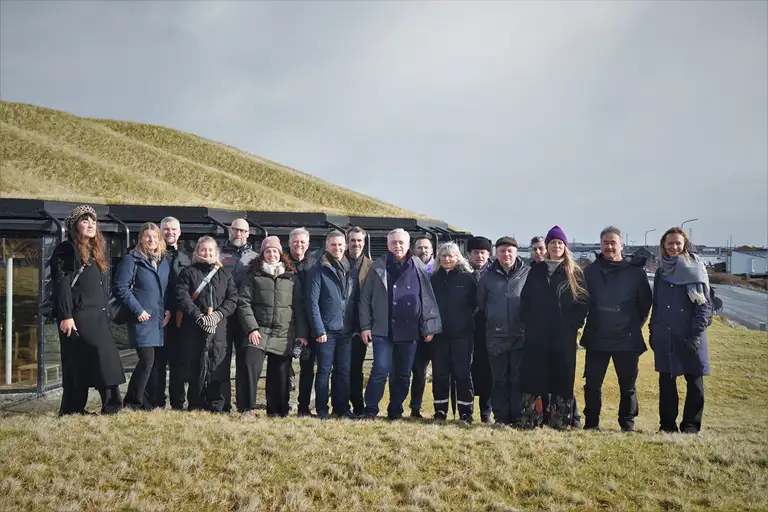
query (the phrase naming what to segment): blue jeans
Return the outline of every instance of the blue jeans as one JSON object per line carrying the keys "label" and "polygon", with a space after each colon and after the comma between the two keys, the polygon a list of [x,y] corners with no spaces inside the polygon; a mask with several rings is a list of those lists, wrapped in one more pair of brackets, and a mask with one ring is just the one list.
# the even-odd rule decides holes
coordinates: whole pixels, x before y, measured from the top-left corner
{"label": "blue jeans", "polygon": [[400,418],[403,413],[403,403],[409,391],[411,372],[417,346],[417,342],[391,342],[385,337],[373,336],[373,347],[374,357],[373,366],[365,392],[365,415],[370,416],[376,416],[379,411],[379,405],[384,393],[384,388],[391,369],[390,388],[390,402],[388,408],[388,418]]}
{"label": "blue jeans", "polygon": [[[333,384],[332,388],[334,404],[347,404],[348,410],[349,398],[349,379],[351,359],[351,338],[343,333],[331,331],[327,333],[327,341],[323,343],[316,343],[315,348],[317,359],[317,369],[315,379],[315,405],[318,417],[329,417],[328,401],[329,397],[329,380],[333,371]],[[340,414],[346,411],[333,411]]]}

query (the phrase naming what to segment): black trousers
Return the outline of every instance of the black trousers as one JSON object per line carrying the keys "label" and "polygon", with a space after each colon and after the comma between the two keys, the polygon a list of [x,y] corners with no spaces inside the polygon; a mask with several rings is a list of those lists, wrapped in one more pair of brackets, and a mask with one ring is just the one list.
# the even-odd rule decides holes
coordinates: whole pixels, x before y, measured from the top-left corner
{"label": "black trousers", "polygon": [[77,359],[78,355],[75,344],[76,343],[60,333],[60,346],[62,370],[62,396],[59,413],[60,416],[72,414],[80,414],[84,413],[88,397],[89,387],[83,385],[77,377]]}
{"label": "black trousers", "polygon": [[604,352],[587,349],[584,374],[585,382],[584,390],[585,394],[585,406],[584,411],[586,428],[598,427],[600,422],[600,415],[602,403],[602,387],[609,363],[612,358],[619,384],[620,392],[620,399],[618,415],[619,426],[623,429],[632,429],[639,410],[638,402],[636,394],[636,381],[638,374],[639,352]]}
{"label": "black trousers", "polygon": [[119,386],[111,386],[109,387],[103,387],[97,388],[102,402],[101,413],[104,414],[115,414],[122,409],[122,403],[120,395]]}
{"label": "black trousers", "polygon": [[257,405],[257,390],[258,384],[263,368],[263,364],[266,357],[265,351],[252,345],[247,345],[240,348],[237,353],[236,392],[238,412],[244,412],[255,409]]}
{"label": "black trousers", "polygon": [[187,369],[188,365],[186,362],[183,347],[179,340],[175,340],[168,348],[168,361],[169,371],[168,394],[171,407],[176,410],[183,410],[186,398],[186,384],[191,382]]}
{"label": "black trousers", "polygon": [[152,368],[147,386],[148,393],[150,397],[151,406],[158,408],[164,408],[166,403],[166,379],[168,363],[168,355],[169,351],[167,345],[155,348],[155,354],[154,363]]}
{"label": "black trousers", "polygon": [[501,354],[490,356],[489,360],[493,382],[491,402],[496,423],[506,424],[515,423],[521,419],[522,405],[522,394],[520,372],[520,367],[523,356],[523,350],[510,350]]}
{"label": "black trousers", "polygon": [[288,385],[291,365],[292,360],[290,356],[284,356],[272,354],[267,354],[267,361],[266,392],[266,407],[268,416],[287,416],[289,413],[289,400],[290,394]]}
{"label": "black trousers", "polygon": [[[684,375],[687,382],[687,389],[682,419],[679,427],[680,431],[697,432],[701,429],[701,424],[704,406],[704,385],[702,376],[692,375]],[[676,378],[667,373],[659,373],[659,404],[660,426],[661,430],[671,432],[678,431],[678,426],[676,422],[678,413],[679,401],[676,382]]]}
{"label": "black trousers", "polygon": [[368,346],[364,343],[359,335],[354,335],[352,339],[351,354],[350,379],[350,399],[354,414],[363,415],[365,407],[363,392],[364,394],[364,381],[363,368]]}
{"label": "black trousers", "polygon": [[131,376],[125,397],[124,402],[126,406],[148,410],[152,409],[152,400],[151,391],[148,386],[154,364],[156,347],[140,347],[135,349],[139,359]]}
{"label": "black trousers", "polygon": [[459,338],[449,338],[436,335],[432,342],[433,346],[433,392],[435,413],[442,412],[447,416],[449,406],[450,384],[452,378],[455,383],[457,395],[457,403],[460,417],[471,417],[473,413],[474,395],[471,370],[473,346],[473,341],[471,336]]}
{"label": "black trousers", "polygon": [[[298,397],[298,412],[302,414],[311,414],[311,397],[315,376],[314,369],[316,361],[316,350],[315,352],[316,341],[310,339],[308,345],[308,353],[300,358],[299,392]],[[286,382],[286,389],[290,388],[288,380]]]}
{"label": "black trousers", "polygon": [[192,382],[189,389],[189,410],[204,410],[212,412],[226,412],[227,400],[227,391],[231,385],[229,380],[217,380],[209,382],[203,394],[199,392],[199,382]]}
{"label": "black trousers", "polygon": [[411,411],[420,411],[422,406],[424,390],[425,390],[427,368],[433,356],[433,349],[434,339],[431,343],[420,339],[417,344],[416,353],[412,368],[412,376],[410,405]]}

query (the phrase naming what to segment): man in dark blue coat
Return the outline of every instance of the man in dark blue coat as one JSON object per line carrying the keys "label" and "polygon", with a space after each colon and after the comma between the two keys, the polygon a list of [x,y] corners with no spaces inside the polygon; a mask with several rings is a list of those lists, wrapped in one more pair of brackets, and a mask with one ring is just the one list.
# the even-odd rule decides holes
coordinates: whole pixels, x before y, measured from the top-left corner
{"label": "man in dark blue coat", "polygon": [[350,264],[345,256],[346,245],[344,233],[334,230],[327,235],[325,245],[326,251],[313,267],[308,270],[306,298],[311,335],[316,341],[315,352],[317,356],[317,372],[315,377],[316,411],[319,418],[326,419],[330,417],[328,404],[329,380],[333,369],[333,393],[334,415],[353,419],[354,415],[349,411],[350,389],[351,338],[356,325],[357,307],[355,300],[355,274],[350,272]]}
{"label": "man in dark blue coat", "polygon": [[401,419],[403,412],[403,403],[408,393],[412,368],[418,340],[422,338],[430,343],[434,335],[441,332],[441,320],[436,299],[424,264],[410,253],[410,235],[401,228],[390,232],[387,237],[388,252],[373,263],[363,284],[360,296],[359,315],[362,341],[367,344],[373,341],[374,355],[373,367],[365,392],[365,419],[372,419],[377,416],[386,381],[390,376],[390,402],[388,408],[388,419]]}
{"label": "man in dark blue coat", "polygon": [[585,429],[599,430],[602,386],[609,362],[612,358],[620,389],[620,402],[618,414],[618,422],[623,432],[633,432],[635,418],[639,410],[635,385],[638,373],[639,356],[647,350],[642,334],[642,327],[648,317],[652,301],[652,292],[644,269],[645,258],[624,257],[621,231],[612,225],[601,231],[601,252],[595,261],[585,271],[585,278],[589,295],[589,311],[580,344],[586,349],[585,378]]}

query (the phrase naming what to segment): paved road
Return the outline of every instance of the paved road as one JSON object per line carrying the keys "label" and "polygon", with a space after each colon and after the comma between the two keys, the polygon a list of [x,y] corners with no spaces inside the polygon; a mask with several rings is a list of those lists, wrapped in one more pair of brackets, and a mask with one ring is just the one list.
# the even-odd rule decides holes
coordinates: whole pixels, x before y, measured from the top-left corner
{"label": "paved road", "polygon": [[[715,295],[723,301],[723,309],[719,314],[727,317],[736,322],[754,330],[758,329],[761,322],[768,323],[768,294],[730,285],[726,285],[714,284]],[[653,279],[649,279],[652,287],[653,285]]]}
{"label": "paved road", "polygon": [[723,301],[723,310],[721,314],[751,329],[758,329],[759,322],[768,323],[768,294],[728,285],[719,285],[715,284],[713,287],[715,291],[715,295]]}

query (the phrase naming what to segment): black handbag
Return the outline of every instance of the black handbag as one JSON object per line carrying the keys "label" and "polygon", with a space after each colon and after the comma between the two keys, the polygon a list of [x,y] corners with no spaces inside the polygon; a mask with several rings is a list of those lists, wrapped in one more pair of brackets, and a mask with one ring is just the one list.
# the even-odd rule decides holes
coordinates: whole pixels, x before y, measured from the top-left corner
{"label": "black handbag", "polygon": [[[122,325],[126,324],[133,314],[127,306],[122,302],[120,298],[115,296],[112,294],[108,302],[107,308],[109,316],[112,322],[118,325]],[[134,263],[134,267],[130,284],[130,290],[133,291],[135,284],[137,269],[135,262]]]}

